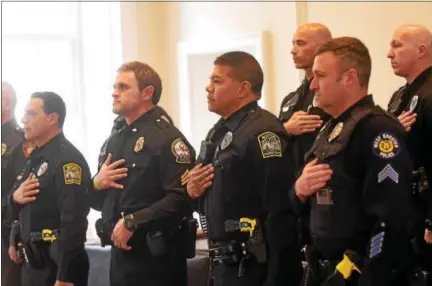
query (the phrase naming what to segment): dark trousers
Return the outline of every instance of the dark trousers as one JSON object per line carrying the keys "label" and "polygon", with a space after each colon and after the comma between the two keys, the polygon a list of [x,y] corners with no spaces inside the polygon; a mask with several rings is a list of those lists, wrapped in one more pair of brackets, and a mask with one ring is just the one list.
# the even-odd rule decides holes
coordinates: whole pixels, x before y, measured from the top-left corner
{"label": "dark trousers", "polygon": [[418,253],[420,264],[423,270],[428,272],[429,273],[428,286],[432,286],[432,246],[431,244],[427,244],[424,239],[424,229],[423,231],[419,231],[416,237],[416,240],[418,249]]}
{"label": "dark trousers", "polygon": [[213,286],[263,286],[266,280],[267,272],[267,263],[259,263],[252,257],[245,261],[245,269],[243,275],[240,277],[238,277],[239,271],[239,263],[231,264],[230,265],[224,264],[219,264],[213,268],[212,273]]}
{"label": "dark trousers", "polygon": [[167,254],[156,257],[150,253],[144,241],[141,246],[136,245],[129,251],[122,250],[112,246],[111,251],[110,274],[110,286],[187,286],[187,272],[186,259],[182,253],[182,249],[170,246]]}
{"label": "dark trousers", "polygon": [[1,250],[1,286],[20,286],[21,284],[21,265],[18,265],[11,261],[9,257],[8,250],[7,246],[2,241]]}
{"label": "dark trousers", "polygon": [[[28,263],[24,263],[22,270],[22,286],[50,286],[55,284],[57,273],[58,267],[57,262],[58,244],[54,243],[48,248],[49,253],[45,253],[43,257],[49,257],[49,261],[47,261],[46,267],[42,269],[35,269],[31,267]],[[77,257],[75,261],[73,262],[71,267],[74,273],[76,273],[71,282],[74,283],[74,286],[88,286],[89,264],[89,259],[87,254],[84,248],[81,253]],[[45,248],[40,250],[45,252],[47,248]]]}

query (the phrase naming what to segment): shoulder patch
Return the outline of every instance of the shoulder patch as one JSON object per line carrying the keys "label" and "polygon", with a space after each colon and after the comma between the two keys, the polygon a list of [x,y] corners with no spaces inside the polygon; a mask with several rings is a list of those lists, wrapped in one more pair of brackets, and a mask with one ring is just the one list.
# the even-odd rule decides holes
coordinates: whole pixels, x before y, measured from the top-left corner
{"label": "shoulder patch", "polygon": [[64,181],[66,185],[72,184],[81,185],[82,173],[81,167],[78,165],[74,163],[70,163],[63,166],[64,177]]}
{"label": "shoulder patch", "polygon": [[7,145],[3,143],[1,145],[1,154],[2,156],[6,153],[7,149]]}
{"label": "shoulder patch", "polygon": [[171,150],[176,159],[176,163],[186,164],[191,162],[191,153],[189,149],[186,144],[185,144],[181,138],[177,138],[172,142],[171,146]]}
{"label": "shoulder patch", "polygon": [[263,158],[278,157],[282,157],[282,149],[280,140],[279,136],[275,134],[272,132],[264,132],[258,136],[258,140]]}
{"label": "shoulder patch", "polygon": [[400,150],[400,146],[399,142],[396,138],[396,137],[389,133],[380,133],[373,141],[373,150],[374,154],[381,158],[386,159],[390,159],[395,157],[399,154]]}

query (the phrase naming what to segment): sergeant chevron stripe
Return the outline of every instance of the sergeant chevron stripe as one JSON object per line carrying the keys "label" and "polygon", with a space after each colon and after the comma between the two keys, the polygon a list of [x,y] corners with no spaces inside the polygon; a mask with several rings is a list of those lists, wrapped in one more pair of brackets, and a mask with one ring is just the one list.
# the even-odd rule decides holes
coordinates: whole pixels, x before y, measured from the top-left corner
{"label": "sergeant chevron stripe", "polygon": [[397,183],[399,182],[399,175],[393,168],[390,164],[387,164],[384,168],[378,175],[378,183],[380,183],[384,181],[384,180],[388,178]]}

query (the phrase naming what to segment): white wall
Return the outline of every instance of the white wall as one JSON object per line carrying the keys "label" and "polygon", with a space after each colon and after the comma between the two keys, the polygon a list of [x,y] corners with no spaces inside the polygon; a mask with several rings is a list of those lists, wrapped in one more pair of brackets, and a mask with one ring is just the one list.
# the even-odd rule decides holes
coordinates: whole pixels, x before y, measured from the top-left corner
{"label": "white wall", "polygon": [[412,23],[424,25],[432,30],[432,2],[412,3],[366,2],[352,2],[348,3],[330,2],[326,3],[312,2],[306,2],[304,7],[307,21],[312,22],[319,22],[328,26],[331,30],[334,36],[353,36],[362,40],[369,49],[372,59],[372,74],[370,88],[370,92],[374,94],[375,100],[378,104],[386,107],[392,93],[400,86],[404,84],[404,80],[395,76],[392,71],[389,60],[386,57],[390,42],[393,32],[399,25]]}
{"label": "white wall", "polygon": [[385,107],[394,89],[403,84],[403,80],[393,75],[386,54],[393,31],[397,26],[407,23],[420,23],[432,29],[432,3],[406,2],[377,2],[373,3],[369,2],[287,2],[175,2],[169,3],[140,2],[136,3],[122,3],[123,33],[123,42],[124,58],[141,60],[153,65],[161,75],[164,85],[164,91],[161,103],[177,122],[181,111],[179,107],[177,63],[177,43],[181,41],[214,39],[246,36],[261,31],[268,31],[270,35],[270,49],[269,72],[265,75],[268,94],[267,106],[273,112],[277,113],[278,107],[284,95],[298,86],[302,73],[295,70],[290,53],[292,37],[297,25],[309,22],[320,22],[327,25],[332,31],[334,36],[354,36],[359,38],[370,48],[373,64],[370,92],[374,94],[377,102]]}

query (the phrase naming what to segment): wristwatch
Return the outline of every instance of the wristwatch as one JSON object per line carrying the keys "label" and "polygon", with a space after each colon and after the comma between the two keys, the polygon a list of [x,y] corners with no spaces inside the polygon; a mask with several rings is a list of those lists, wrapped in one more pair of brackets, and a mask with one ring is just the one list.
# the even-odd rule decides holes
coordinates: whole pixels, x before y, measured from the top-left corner
{"label": "wristwatch", "polygon": [[425,218],[425,222],[426,228],[428,231],[432,231],[432,220],[427,218],[426,220]]}
{"label": "wristwatch", "polygon": [[133,214],[130,214],[123,217],[124,219],[124,224],[125,228],[132,232],[136,230],[138,227],[138,226],[134,220],[134,218]]}

